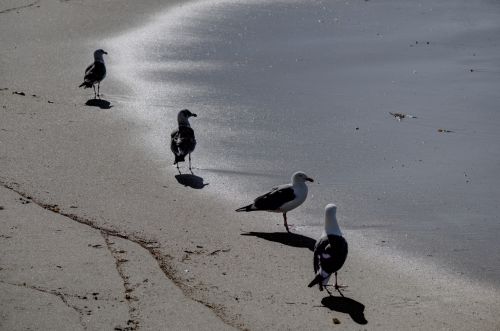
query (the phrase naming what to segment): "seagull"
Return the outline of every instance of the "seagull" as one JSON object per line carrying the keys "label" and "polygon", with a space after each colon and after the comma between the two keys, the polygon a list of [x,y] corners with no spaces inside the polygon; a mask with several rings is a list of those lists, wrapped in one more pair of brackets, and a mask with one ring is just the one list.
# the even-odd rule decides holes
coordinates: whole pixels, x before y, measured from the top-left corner
{"label": "seagull", "polygon": [[[94,52],[94,62],[86,68],[85,73],[83,84],[79,85],[79,87],[89,88],[93,86],[95,98],[100,97],[99,90],[100,86],[100,82],[105,78],[106,74],[106,69],[103,58],[103,54],[108,54],[107,52],[101,49],[99,49]],[[97,91],[96,95],[95,85],[96,83],[98,88]]]}
{"label": "seagull", "polygon": [[[327,286],[330,277],[333,272],[335,275],[335,283],[334,288],[343,296],[342,292],[339,290],[344,286],[339,286],[337,282],[337,272],[343,265],[347,257],[348,251],[348,245],[341,232],[336,217],[337,206],[333,204],[328,204],[325,208],[325,229],[315,245],[314,252],[314,270],[316,274],[315,278],[309,283],[308,287],[312,287],[318,283],[320,291]],[[327,288],[327,292],[331,295],[331,294]]]}
{"label": "seagull", "polygon": [[178,114],[178,129],[174,130],[171,134],[171,149],[175,156],[174,164],[179,168],[178,162],[185,162],[185,156],[188,155],[189,157],[189,170],[191,170],[191,154],[194,150],[196,145],[196,141],[193,129],[191,127],[189,121],[189,117],[197,117],[197,115],[191,112],[187,109],[183,109]]}
{"label": "seagull", "polygon": [[284,223],[287,232],[290,232],[287,222],[286,213],[300,206],[306,199],[308,192],[308,188],[305,181],[314,182],[312,178],[308,177],[304,172],[299,171],[292,175],[292,183],[274,187],[267,193],[256,198],[253,203],[235,210],[238,212],[262,211],[277,212],[283,213]]}

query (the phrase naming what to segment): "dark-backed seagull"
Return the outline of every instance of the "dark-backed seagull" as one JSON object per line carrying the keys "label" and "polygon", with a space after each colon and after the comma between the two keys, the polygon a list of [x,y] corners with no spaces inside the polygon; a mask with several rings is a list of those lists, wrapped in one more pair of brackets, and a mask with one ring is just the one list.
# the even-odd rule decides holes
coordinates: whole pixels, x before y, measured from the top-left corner
{"label": "dark-backed seagull", "polygon": [[[325,286],[327,286],[331,273],[335,273],[335,283],[334,288],[343,296],[342,292],[340,290],[341,286],[337,285],[337,272],[343,265],[346,259],[348,252],[348,245],[341,232],[336,217],[336,213],[337,207],[333,204],[328,204],[325,208],[325,229],[315,245],[314,254],[314,271],[316,274],[315,278],[310,283],[307,287],[312,287],[317,284],[321,292]],[[327,292],[330,294],[327,288]]]}
{"label": "dark-backed seagull", "polygon": [[189,157],[189,170],[191,170],[191,154],[194,150],[196,145],[196,141],[193,129],[191,127],[189,121],[189,117],[197,117],[197,115],[193,113],[186,109],[183,109],[178,114],[178,129],[174,130],[171,134],[171,149],[174,154],[175,158],[174,164],[179,168],[178,162],[185,162],[185,156],[188,155]]}
{"label": "dark-backed seagull", "polygon": [[284,223],[287,232],[290,232],[288,227],[286,213],[300,206],[306,199],[308,192],[308,188],[305,182],[308,181],[313,182],[313,179],[309,178],[305,173],[300,171],[293,174],[292,179],[292,183],[278,186],[273,188],[267,193],[256,198],[253,203],[235,210],[238,212],[262,211],[277,212],[283,213]]}
{"label": "dark-backed seagull", "polygon": [[[94,62],[86,68],[85,73],[83,84],[79,85],[79,87],[89,88],[93,86],[95,98],[100,96],[99,92],[100,86],[100,82],[105,78],[106,74],[106,69],[105,64],[103,59],[103,55],[108,53],[101,49],[99,49],[94,52]],[[95,84],[97,84],[97,95],[96,93]]]}

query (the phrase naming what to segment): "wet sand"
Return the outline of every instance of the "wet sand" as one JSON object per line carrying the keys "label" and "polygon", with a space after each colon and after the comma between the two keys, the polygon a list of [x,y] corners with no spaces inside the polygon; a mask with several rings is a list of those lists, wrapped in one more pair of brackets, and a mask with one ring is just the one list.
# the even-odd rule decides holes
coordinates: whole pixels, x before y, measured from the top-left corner
{"label": "wet sand", "polygon": [[[110,47],[118,52],[125,45],[129,48],[116,59],[115,70],[136,93],[137,117],[151,127],[148,144],[150,151],[163,154],[169,138],[164,133],[170,131],[179,106],[190,108],[200,116],[193,121],[200,139],[194,162],[199,174],[213,184],[205,191],[227,197],[235,206],[264,192],[272,178],[278,183],[288,182],[291,173],[301,169],[318,181],[311,188],[311,199],[291,216],[297,230],[307,227],[319,232],[324,205],[332,201],[338,204],[345,218],[344,227],[364,234],[376,243],[383,240],[397,250],[416,256],[426,256],[429,261],[472,279],[500,285],[500,244],[495,235],[500,232],[499,215],[500,183],[494,169],[500,162],[499,148],[490,142],[500,140],[496,129],[500,124],[496,106],[500,101],[495,89],[499,82],[496,59],[490,55],[500,52],[495,32],[500,30],[499,5],[483,2],[454,1],[437,4],[431,0],[415,3],[383,1],[372,3],[315,3],[206,1],[194,3],[158,16],[151,23],[111,40]],[[390,114],[409,114],[399,120]]]}

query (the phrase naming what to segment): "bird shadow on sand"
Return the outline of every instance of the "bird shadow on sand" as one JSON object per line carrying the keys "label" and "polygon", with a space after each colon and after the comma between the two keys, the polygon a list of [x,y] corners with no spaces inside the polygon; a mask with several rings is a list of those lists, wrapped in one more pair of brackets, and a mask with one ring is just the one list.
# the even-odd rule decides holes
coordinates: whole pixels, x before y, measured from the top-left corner
{"label": "bird shadow on sand", "polygon": [[95,99],[90,99],[84,104],[87,106],[97,107],[101,109],[109,109],[113,107],[109,101],[102,99],[97,99],[93,98]]}
{"label": "bird shadow on sand", "polygon": [[280,232],[266,233],[268,232],[247,232],[240,235],[247,236],[253,236],[264,239],[270,241],[277,242],[288,246],[300,248],[307,248],[312,251],[314,251],[314,247],[316,242],[317,241],[309,237],[294,233]]}
{"label": "bird shadow on sand", "polygon": [[364,325],[368,323],[364,315],[365,306],[361,303],[357,301],[347,297],[327,296],[322,299],[321,302],[323,305],[333,311],[349,314],[353,321],[359,324]]}
{"label": "bird shadow on sand", "polygon": [[179,175],[175,175],[175,177],[179,184],[183,185],[187,187],[190,187],[194,189],[201,189],[210,184],[208,183],[204,183],[204,181],[202,177],[197,176],[193,174],[177,174]]}

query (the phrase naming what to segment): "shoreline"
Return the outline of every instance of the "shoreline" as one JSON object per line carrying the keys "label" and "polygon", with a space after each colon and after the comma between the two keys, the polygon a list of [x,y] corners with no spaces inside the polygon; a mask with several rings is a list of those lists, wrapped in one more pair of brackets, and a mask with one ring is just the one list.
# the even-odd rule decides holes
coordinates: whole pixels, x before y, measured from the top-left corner
{"label": "shoreline", "polygon": [[[313,289],[306,289],[306,282],[311,276],[309,250],[280,244],[272,240],[240,235],[250,229],[266,232],[281,231],[273,222],[261,221],[273,218],[258,214],[237,220],[233,211],[203,191],[183,187],[174,179],[167,148],[164,156],[152,159],[143,149],[148,140],[143,138],[149,128],[147,124],[124,119],[121,115],[127,108],[126,87],[118,86],[111,74],[104,83],[102,91],[114,107],[106,111],[82,106],[87,93],[68,86],[75,79],[81,79],[82,63],[73,68],[73,60],[62,61],[62,75],[30,75],[33,66],[22,67],[22,63],[29,62],[28,53],[22,53],[30,44],[13,51],[9,43],[6,52],[19,56],[21,64],[8,70],[6,80],[9,90],[1,92],[5,104],[1,140],[9,147],[1,157],[5,161],[0,176],[4,185],[16,182],[21,192],[44,206],[57,204],[60,213],[75,214],[92,222],[97,226],[147,241],[155,250],[157,261],[163,260],[171,278],[189,299],[186,308],[194,312],[205,311],[200,302],[235,327],[242,329],[286,328],[303,329],[312,325],[320,329],[332,326],[331,317],[338,317],[345,328],[356,328],[357,324],[347,314],[316,308],[323,296]],[[429,287],[426,279],[408,285],[400,277],[416,281],[410,277],[358,262],[363,250],[354,248],[340,277],[351,286],[346,295],[362,302],[366,307],[365,315],[370,329],[452,328],[465,330],[473,326],[493,329],[499,324],[493,313],[498,295],[484,290],[474,304],[467,301],[469,293],[453,294],[440,283]],[[148,320],[148,306],[174,308],[179,295],[167,291],[161,298],[150,291],[141,296],[141,287],[129,292],[138,298],[139,330]],[[144,272],[151,263],[138,258],[140,250],[116,239],[127,253],[120,258],[130,261],[129,276],[137,283],[155,270]],[[175,328],[182,329],[188,319],[198,316],[193,313],[183,319],[170,315],[154,314],[154,324],[177,323]],[[219,328],[218,322],[204,312],[196,318],[198,329]],[[43,63],[50,63],[54,50],[41,53]],[[21,202],[14,196],[6,206],[8,211]],[[77,41],[88,40],[99,31],[97,27]],[[14,257],[22,256],[24,247],[8,252]],[[194,201],[199,205],[195,210],[186,210],[185,205]],[[86,276],[93,271],[89,267],[77,270]],[[16,266],[7,266],[10,274],[16,276]],[[111,25],[101,13],[101,26]],[[11,94],[14,90],[26,92],[26,97]],[[113,262],[98,259],[99,263],[115,267]],[[15,215],[23,215],[27,211],[19,209],[11,220],[15,224]],[[2,265],[0,276],[4,282],[6,266]],[[61,220],[58,226],[64,227],[72,222]],[[38,251],[36,256],[43,261],[45,252]],[[49,6],[76,6],[72,4],[61,5],[51,2]],[[114,13],[114,20],[123,20],[123,16]],[[86,53],[79,56],[79,60],[90,58]],[[33,19],[30,15],[21,15],[21,19]],[[64,25],[57,32],[65,36]],[[24,29],[15,23],[11,29]],[[61,279],[57,275],[51,281],[56,283]],[[53,33],[49,28],[38,33]],[[57,14],[44,12],[47,18]],[[63,77],[62,85],[53,89]],[[281,236],[276,234],[271,239],[278,240]],[[78,231],[67,238],[74,239]],[[18,236],[29,231],[24,228]],[[148,295],[155,297],[154,305]],[[2,190],[2,197],[9,195]],[[380,282],[373,286],[373,279]],[[157,276],[159,282],[166,280]]]}
{"label": "shoreline", "polygon": [[[2,162],[0,178],[2,200],[0,238],[3,253],[0,269],[0,283],[2,295],[0,328],[14,330],[27,328],[56,330],[147,329],[162,329],[167,321],[172,329],[233,329],[217,316],[217,310],[189,296],[174,276],[164,274],[168,266],[157,265],[166,255],[150,252],[145,254],[139,242],[150,243],[137,231],[124,232],[106,221],[105,211],[119,210],[125,200],[122,195],[112,202],[108,197],[121,192],[127,180],[123,180],[123,175],[140,174],[144,154],[137,147],[142,141],[130,138],[130,130],[137,132],[146,130],[143,126],[120,117],[119,112],[128,110],[120,103],[128,89],[109,76],[101,87],[105,99],[111,101],[111,109],[101,109],[84,105],[93,93],[76,87],[83,77],[83,71],[92,58],[92,49],[102,45],[95,37],[102,37],[101,30],[114,36],[133,22],[139,26],[158,9],[164,10],[167,4],[162,1],[137,2],[133,1],[70,3],[48,1],[10,11],[0,8],[4,30],[1,73],[5,80],[1,87],[3,122],[1,126]],[[126,191],[132,191],[138,187],[131,183]],[[115,172],[117,163],[121,163],[119,174]],[[30,222],[38,225],[31,230]],[[60,246],[50,245],[53,240]],[[62,269],[68,277],[61,276]],[[138,165],[132,170],[130,164]]]}
{"label": "shoreline", "polygon": [[[147,151],[168,163],[169,151],[164,148],[168,143],[163,124],[153,124],[168,121],[175,117],[176,112],[190,102],[188,96],[179,102],[170,95],[169,104],[151,113],[145,108],[150,98],[154,98],[153,107],[164,100],[155,90],[148,91],[154,84],[144,80],[130,79],[134,77],[147,76],[148,71],[157,66],[160,71],[166,68],[174,73],[178,73],[169,61],[161,61],[161,54],[155,54],[155,60],[145,60],[144,47],[139,47],[139,55],[128,54],[126,59],[122,58],[118,68],[124,69],[121,75],[127,85],[136,91],[140,106],[138,111],[132,115],[150,125],[152,137],[148,138]],[[489,287],[498,288],[498,283],[494,282],[492,276],[482,277],[471,268],[459,267],[462,261],[452,262],[445,256],[439,256],[439,252],[432,248],[427,251],[416,251],[403,247],[405,240],[401,237],[396,243],[392,240],[403,235],[396,233],[391,233],[390,229],[384,230],[369,229],[379,226],[370,224],[356,225],[344,224],[345,229],[352,233],[364,231],[363,240],[371,242],[364,247],[385,246],[392,251],[392,256],[405,256],[419,265],[424,264],[426,268],[436,270],[445,266],[444,274],[461,279],[465,276],[468,281]],[[216,199],[221,196],[227,203],[219,203],[235,206],[246,201],[250,197],[264,192],[265,186],[251,184],[242,189],[241,185],[249,183],[236,179],[238,175],[257,177],[262,182],[262,176],[272,186],[289,180],[288,174],[278,173],[245,173],[246,169],[236,168],[218,163],[214,168],[207,157],[210,153],[205,152],[200,168],[196,170],[202,185],[213,184],[202,191]],[[158,13],[151,21],[135,30],[127,32],[111,40],[111,44],[126,43],[130,49],[134,45],[144,45],[143,39],[148,38],[153,39],[161,37],[162,41],[155,43],[155,51],[159,53],[159,44],[165,40],[173,39],[172,47],[177,48],[181,47],[174,42],[177,37],[170,36],[175,33],[187,31],[192,34],[192,27],[183,23],[180,28],[176,26],[176,19],[183,22],[203,19],[203,12],[210,8],[210,1],[195,2],[173,12]],[[312,234],[321,232],[321,223],[306,202],[305,207],[308,211],[295,211],[291,216],[295,219],[299,219],[300,224],[296,229],[302,234]],[[206,138],[217,133],[206,128],[213,125],[213,120],[209,118],[213,113],[207,112],[192,123]],[[210,65],[201,60],[190,64],[200,70],[207,70]],[[157,88],[164,92],[175,88],[172,82],[162,82],[162,86]],[[310,186],[311,195],[315,193],[316,183]],[[262,3],[258,1],[254,4],[246,4],[246,6],[258,6]],[[273,216],[268,217],[264,213],[262,218],[275,220]],[[184,64],[176,62],[173,55],[174,62],[181,66],[180,73]],[[196,92],[185,92],[192,93],[191,98],[196,98]],[[192,37],[192,42],[196,44],[196,37]],[[410,231],[407,235],[419,235]],[[142,70],[141,66],[147,67],[147,70]],[[197,150],[195,157],[202,151]],[[142,101],[142,95],[148,95]],[[171,106],[176,102],[180,106]],[[276,232],[281,229],[277,225]],[[200,185],[197,189],[204,188]],[[345,182],[343,186],[348,186]],[[215,184],[216,188],[211,187]]]}

